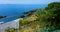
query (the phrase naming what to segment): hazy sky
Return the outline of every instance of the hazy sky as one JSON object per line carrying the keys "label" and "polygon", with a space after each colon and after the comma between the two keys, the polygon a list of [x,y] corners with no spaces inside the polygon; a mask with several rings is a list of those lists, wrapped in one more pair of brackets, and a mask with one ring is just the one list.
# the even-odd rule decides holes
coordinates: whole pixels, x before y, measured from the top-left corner
{"label": "hazy sky", "polygon": [[47,4],[51,2],[60,2],[60,0],[0,0],[0,4]]}

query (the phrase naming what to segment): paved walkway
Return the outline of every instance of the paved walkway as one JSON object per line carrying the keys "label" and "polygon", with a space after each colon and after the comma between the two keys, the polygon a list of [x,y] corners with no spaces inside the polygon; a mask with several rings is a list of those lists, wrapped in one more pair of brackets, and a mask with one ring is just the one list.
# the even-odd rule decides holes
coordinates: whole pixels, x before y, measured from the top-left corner
{"label": "paved walkway", "polygon": [[19,19],[17,19],[12,21],[2,24],[0,24],[0,32],[4,32],[4,31],[7,27],[11,27],[18,28],[19,27],[18,24]]}

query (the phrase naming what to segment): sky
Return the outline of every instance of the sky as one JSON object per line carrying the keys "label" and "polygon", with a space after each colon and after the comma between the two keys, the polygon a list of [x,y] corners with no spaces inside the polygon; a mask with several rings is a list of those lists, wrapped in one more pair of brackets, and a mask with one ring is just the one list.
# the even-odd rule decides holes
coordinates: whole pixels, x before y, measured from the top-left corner
{"label": "sky", "polygon": [[47,4],[53,2],[60,2],[60,0],[0,0],[0,4]]}

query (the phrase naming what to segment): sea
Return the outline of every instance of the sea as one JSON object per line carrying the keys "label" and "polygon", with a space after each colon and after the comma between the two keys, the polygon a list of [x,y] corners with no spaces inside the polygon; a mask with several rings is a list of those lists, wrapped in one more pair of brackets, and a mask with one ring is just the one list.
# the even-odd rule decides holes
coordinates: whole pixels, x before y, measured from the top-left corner
{"label": "sea", "polygon": [[0,22],[9,22],[13,20],[17,19],[21,16],[25,14],[22,13],[26,12],[37,9],[43,8],[47,7],[47,4],[0,4],[0,16],[8,16],[5,18],[0,19]]}

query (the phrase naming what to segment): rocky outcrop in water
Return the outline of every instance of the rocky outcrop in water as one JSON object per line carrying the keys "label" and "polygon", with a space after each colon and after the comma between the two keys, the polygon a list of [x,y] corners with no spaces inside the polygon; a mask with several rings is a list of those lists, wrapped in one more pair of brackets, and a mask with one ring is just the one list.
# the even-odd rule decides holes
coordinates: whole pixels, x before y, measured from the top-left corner
{"label": "rocky outcrop in water", "polygon": [[0,20],[2,18],[6,18],[8,16],[0,16]]}

